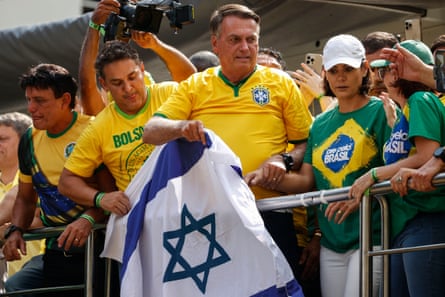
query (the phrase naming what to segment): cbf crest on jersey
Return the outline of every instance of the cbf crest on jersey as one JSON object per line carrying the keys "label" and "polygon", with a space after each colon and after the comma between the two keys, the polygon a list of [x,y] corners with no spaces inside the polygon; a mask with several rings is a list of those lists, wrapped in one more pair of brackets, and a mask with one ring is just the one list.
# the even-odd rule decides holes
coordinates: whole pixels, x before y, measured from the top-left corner
{"label": "cbf crest on jersey", "polygon": [[258,86],[254,88],[251,90],[254,102],[262,106],[268,104],[270,101],[270,93],[268,89],[262,86]]}
{"label": "cbf crest on jersey", "polygon": [[68,158],[71,154],[74,148],[75,144],[75,142],[69,142],[71,143],[67,144],[64,150],[65,159],[66,158]]}

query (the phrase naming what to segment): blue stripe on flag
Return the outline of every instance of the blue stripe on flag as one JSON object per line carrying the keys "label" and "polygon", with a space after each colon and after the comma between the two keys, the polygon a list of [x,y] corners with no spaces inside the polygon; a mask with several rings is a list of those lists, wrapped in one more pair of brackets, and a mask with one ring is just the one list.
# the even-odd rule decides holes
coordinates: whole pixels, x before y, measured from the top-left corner
{"label": "blue stripe on flag", "polygon": [[[122,268],[120,272],[120,279],[124,276],[130,258],[136,248],[144,222],[146,204],[156,197],[157,193],[166,186],[169,180],[185,174],[192,168],[201,157],[205,148],[201,142],[189,142],[183,138],[170,142],[165,145],[157,160],[154,171],[156,174],[152,176],[152,180],[148,181],[141,194],[140,198],[129,214],[128,219],[125,245],[122,262]],[[209,148],[213,145],[206,132],[206,141]]]}
{"label": "blue stripe on flag", "polygon": [[298,282],[294,279],[288,283],[287,282],[286,287],[282,287],[278,288],[275,286],[262,291],[251,296],[249,297],[304,297],[301,287]]}

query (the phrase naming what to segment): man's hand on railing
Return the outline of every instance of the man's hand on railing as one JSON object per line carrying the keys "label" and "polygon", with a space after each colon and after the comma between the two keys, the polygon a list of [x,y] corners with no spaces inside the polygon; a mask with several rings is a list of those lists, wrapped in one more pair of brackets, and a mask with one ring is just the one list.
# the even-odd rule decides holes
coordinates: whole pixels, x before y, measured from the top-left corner
{"label": "man's hand on railing", "polygon": [[279,155],[276,155],[271,157],[267,160],[257,169],[253,171],[246,174],[244,178],[245,182],[250,186],[259,186],[271,190],[275,190],[284,177],[286,173],[286,168],[283,162],[283,158]]}
{"label": "man's hand on railing", "polygon": [[270,175],[266,175],[266,170],[265,172],[264,168],[260,168],[258,169],[248,173],[244,176],[244,181],[250,186],[257,186],[262,187],[266,189],[272,190],[276,190],[277,186],[281,181],[283,177],[284,173],[283,175],[278,175],[275,178],[272,174],[268,173]]}
{"label": "man's hand on railing", "polygon": [[74,222],[70,223],[60,235],[57,240],[59,248],[62,248],[67,251],[71,248],[71,246],[75,247],[79,247],[83,246],[86,242],[89,235],[92,229],[92,226],[90,222],[81,218],[77,218]]}
{"label": "man's hand on railing", "polygon": [[4,246],[5,240],[4,235],[6,230],[9,226],[12,223],[6,223],[0,226],[0,248]]}
{"label": "man's hand on railing", "polygon": [[10,235],[7,239],[3,247],[3,253],[6,260],[9,261],[19,260],[21,259],[21,255],[26,255],[27,253],[26,248],[26,244],[23,238],[23,236],[21,232],[14,232],[10,234]]}

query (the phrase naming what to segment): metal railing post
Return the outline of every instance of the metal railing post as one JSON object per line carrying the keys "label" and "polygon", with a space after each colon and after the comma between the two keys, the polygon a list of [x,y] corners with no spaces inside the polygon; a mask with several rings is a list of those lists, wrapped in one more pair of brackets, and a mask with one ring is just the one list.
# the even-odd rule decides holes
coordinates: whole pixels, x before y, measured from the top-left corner
{"label": "metal railing post", "polygon": [[110,297],[111,293],[111,268],[112,270],[111,260],[110,258],[106,258],[105,261],[105,280],[104,285],[105,283],[104,293],[104,297]]}
{"label": "metal railing post", "polygon": [[90,235],[89,235],[86,243],[85,258],[85,297],[93,297],[93,286],[94,264],[94,243],[96,236],[96,232],[98,231],[93,230]]}
{"label": "metal railing post", "polygon": [[[378,195],[377,194],[374,198],[378,201],[380,206],[381,212],[381,227],[382,229],[381,234],[381,238],[382,248],[385,250],[389,248],[390,242],[390,229],[389,212],[388,203],[385,197]],[[383,257],[383,269],[381,297],[389,297],[389,254],[385,254],[381,257]]]}
{"label": "metal railing post", "polygon": [[370,257],[369,258],[368,253],[372,247],[372,241],[371,239],[372,235],[370,231],[371,229],[371,211],[372,209],[371,204],[371,200],[369,195],[365,195],[362,199],[360,206],[360,250],[361,274],[360,272],[361,280],[360,289],[361,293],[360,297],[368,297],[372,296],[372,275],[373,277],[372,261]]}

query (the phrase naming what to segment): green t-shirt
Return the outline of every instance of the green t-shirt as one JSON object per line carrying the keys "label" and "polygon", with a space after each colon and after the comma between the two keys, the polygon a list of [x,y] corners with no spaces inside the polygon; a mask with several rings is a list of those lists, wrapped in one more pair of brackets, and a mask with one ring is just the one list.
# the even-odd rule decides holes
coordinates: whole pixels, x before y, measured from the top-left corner
{"label": "green t-shirt", "polygon": [[[390,132],[382,102],[377,98],[371,97],[370,101],[362,109],[347,113],[339,112],[338,107],[321,114],[316,118],[311,128],[304,162],[312,164],[317,190],[338,188],[350,186],[359,177],[372,168],[383,165],[382,151],[385,141],[389,136]],[[352,213],[341,225],[329,220],[323,215],[328,205],[322,204],[317,209],[318,220],[323,234],[321,244],[325,247],[339,253],[358,248],[360,230],[359,211]],[[373,209],[372,220],[374,245],[380,243],[380,212],[377,201],[373,201]]]}
{"label": "green t-shirt", "polygon": [[[415,137],[420,137],[439,142],[440,146],[445,146],[445,108],[437,96],[430,92],[417,92],[409,97],[407,103],[403,109],[402,114],[396,122],[389,140],[385,147],[385,160],[387,164],[390,164],[414,154],[416,151],[413,141]],[[403,229],[409,220],[413,218],[420,212],[441,212],[445,211],[445,205],[444,200],[445,188],[438,188],[437,190],[427,193],[414,191],[410,191],[407,196],[403,197],[393,194],[388,196],[391,218],[391,233],[392,237],[397,236]],[[416,123],[411,126],[410,123]]]}

